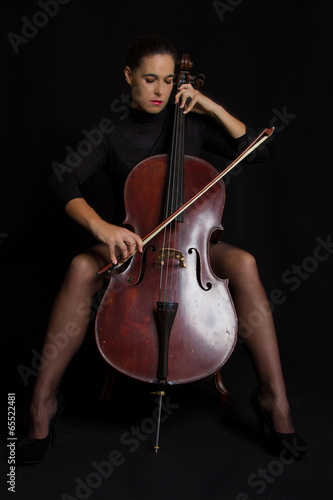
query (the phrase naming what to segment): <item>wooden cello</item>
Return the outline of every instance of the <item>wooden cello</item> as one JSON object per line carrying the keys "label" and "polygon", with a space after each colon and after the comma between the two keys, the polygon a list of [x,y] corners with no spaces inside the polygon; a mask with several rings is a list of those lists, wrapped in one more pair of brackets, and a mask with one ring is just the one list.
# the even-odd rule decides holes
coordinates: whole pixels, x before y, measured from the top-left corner
{"label": "wooden cello", "polygon": [[[210,244],[218,240],[222,230],[221,221],[225,200],[225,188],[222,178],[211,164],[201,159],[184,155],[184,138],[185,116],[177,103],[175,110],[172,146],[170,155],[157,155],[140,162],[130,173],[126,181],[124,193],[126,213],[124,224],[130,225],[138,235],[148,235],[143,239],[144,249],[142,254],[136,253],[119,268],[111,264],[99,273],[110,273],[110,282],[99,307],[95,325],[96,339],[99,350],[105,360],[118,371],[142,381],[162,385],[187,383],[203,379],[217,373],[228,359],[234,348],[237,336],[237,318],[228,287],[228,280],[219,279],[213,272],[210,264],[209,251]],[[189,71],[191,64],[188,55],[183,55],[177,85],[190,82]],[[234,162],[224,171],[223,175],[238,163]]]}

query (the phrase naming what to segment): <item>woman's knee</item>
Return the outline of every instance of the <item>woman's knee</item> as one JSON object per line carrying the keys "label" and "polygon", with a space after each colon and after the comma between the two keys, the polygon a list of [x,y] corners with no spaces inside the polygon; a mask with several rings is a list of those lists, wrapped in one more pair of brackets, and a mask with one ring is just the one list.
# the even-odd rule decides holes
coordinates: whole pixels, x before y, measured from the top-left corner
{"label": "woman's knee", "polygon": [[233,246],[225,244],[216,245],[211,256],[212,256],[212,265],[217,275],[223,278],[227,278],[232,281],[236,279],[240,276],[256,277],[258,273],[256,259],[251,253]]}
{"label": "woman's knee", "polygon": [[250,275],[254,274],[256,275],[258,271],[257,267],[257,263],[255,257],[250,253],[244,250],[238,250],[237,261],[237,269],[239,274],[246,274]]}
{"label": "woman's knee", "polygon": [[90,289],[93,293],[99,289],[101,284],[101,278],[96,278],[96,274],[103,266],[100,258],[92,252],[88,252],[83,253],[79,254],[73,258],[68,269],[65,280],[67,284],[77,287],[86,287]]}

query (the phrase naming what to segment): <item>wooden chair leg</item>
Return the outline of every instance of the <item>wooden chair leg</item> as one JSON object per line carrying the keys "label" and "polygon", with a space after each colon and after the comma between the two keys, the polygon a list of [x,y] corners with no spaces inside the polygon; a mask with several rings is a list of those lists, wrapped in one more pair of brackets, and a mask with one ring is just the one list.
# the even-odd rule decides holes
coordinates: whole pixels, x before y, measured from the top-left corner
{"label": "wooden chair leg", "polygon": [[105,367],[105,374],[104,385],[101,392],[99,399],[101,401],[105,402],[109,400],[111,396],[113,389],[114,385],[115,373],[115,369],[108,364],[106,364]]}
{"label": "wooden chair leg", "polygon": [[220,371],[216,373],[215,372],[214,378],[215,386],[217,390],[218,391],[222,402],[225,403],[227,399],[228,393],[228,391],[223,382],[222,379]]}

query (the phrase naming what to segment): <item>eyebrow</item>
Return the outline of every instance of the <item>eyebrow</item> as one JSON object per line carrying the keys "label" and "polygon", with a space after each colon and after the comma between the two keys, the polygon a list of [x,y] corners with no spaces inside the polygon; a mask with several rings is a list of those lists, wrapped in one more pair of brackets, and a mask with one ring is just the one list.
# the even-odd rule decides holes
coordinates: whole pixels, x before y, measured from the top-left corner
{"label": "eyebrow", "polygon": [[[148,74],[144,74],[143,77],[147,77],[148,76],[158,78],[158,75],[156,74],[150,73],[146,73]],[[170,77],[174,78],[175,76],[174,74],[170,74],[165,77],[163,78],[172,78]]]}

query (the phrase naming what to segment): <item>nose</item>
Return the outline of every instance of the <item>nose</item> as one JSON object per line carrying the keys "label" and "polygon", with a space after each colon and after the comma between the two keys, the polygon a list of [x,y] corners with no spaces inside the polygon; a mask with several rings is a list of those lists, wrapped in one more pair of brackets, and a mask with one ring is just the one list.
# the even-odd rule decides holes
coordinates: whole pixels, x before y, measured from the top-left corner
{"label": "nose", "polygon": [[163,93],[163,82],[157,81],[155,86],[154,93],[159,96],[161,96]]}

